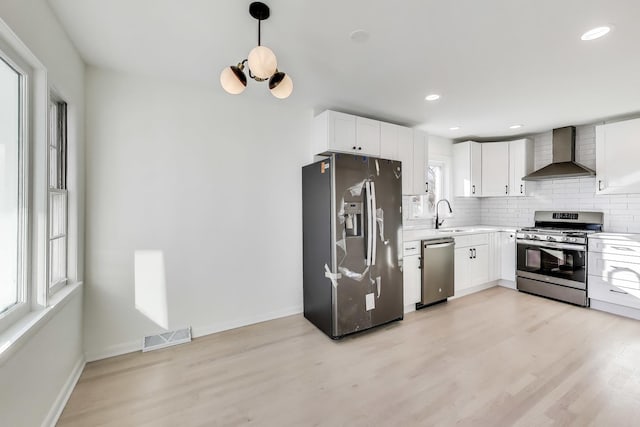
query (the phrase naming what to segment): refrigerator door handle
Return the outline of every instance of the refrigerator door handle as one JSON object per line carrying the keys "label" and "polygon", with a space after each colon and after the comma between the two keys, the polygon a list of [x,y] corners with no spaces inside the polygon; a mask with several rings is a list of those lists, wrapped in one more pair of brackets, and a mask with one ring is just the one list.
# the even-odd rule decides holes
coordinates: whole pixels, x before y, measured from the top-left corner
{"label": "refrigerator door handle", "polygon": [[377,233],[378,235],[377,226],[377,208],[376,197],[375,182],[370,182],[371,194],[371,216],[372,228],[371,241],[372,245],[371,260],[370,265],[375,265],[377,256]]}
{"label": "refrigerator door handle", "polygon": [[366,213],[367,226],[366,249],[366,265],[369,266],[371,265],[372,253],[372,226],[371,199],[371,190],[370,183],[368,180],[365,184],[365,189],[366,199],[365,204],[367,212]]}

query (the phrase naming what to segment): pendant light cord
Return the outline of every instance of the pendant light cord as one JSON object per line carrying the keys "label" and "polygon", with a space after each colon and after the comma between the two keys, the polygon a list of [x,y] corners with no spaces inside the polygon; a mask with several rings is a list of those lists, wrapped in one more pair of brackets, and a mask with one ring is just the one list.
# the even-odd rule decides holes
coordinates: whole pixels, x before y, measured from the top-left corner
{"label": "pendant light cord", "polygon": [[261,21],[259,18],[258,23],[258,46],[261,46]]}

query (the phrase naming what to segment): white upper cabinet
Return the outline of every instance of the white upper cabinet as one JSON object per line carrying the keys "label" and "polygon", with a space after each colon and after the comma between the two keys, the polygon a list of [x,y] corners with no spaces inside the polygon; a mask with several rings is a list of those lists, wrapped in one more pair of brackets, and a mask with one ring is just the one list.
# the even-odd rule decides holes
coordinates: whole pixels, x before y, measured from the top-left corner
{"label": "white upper cabinet", "polygon": [[401,160],[400,156],[399,137],[400,129],[404,129],[401,126],[389,123],[382,122],[380,125],[380,157],[386,159],[397,160]]}
{"label": "white upper cabinet", "polygon": [[315,117],[314,121],[313,154],[320,154],[331,151],[367,155],[376,157],[380,155],[380,122],[343,113],[327,110]]}
{"label": "white upper cabinet", "polygon": [[638,159],[640,155],[640,119],[630,120],[596,126],[596,194],[640,193],[640,170],[638,166]]}
{"label": "white upper cabinet", "polygon": [[428,191],[427,184],[428,150],[428,135],[426,132],[419,130],[413,130],[413,190],[411,194],[417,195],[422,194],[426,194]]}
{"label": "white upper cabinet", "polygon": [[509,196],[527,196],[527,181],[523,181],[522,178],[532,172],[534,168],[534,153],[533,142],[529,139],[521,139],[519,140],[509,141]]}
{"label": "white upper cabinet", "polygon": [[482,195],[481,175],[482,155],[481,144],[473,141],[468,141],[459,143],[453,145],[453,189],[455,197],[477,197]]}
{"label": "white upper cabinet", "polygon": [[488,197],[496,197],[507,196],[509,193],[509,142],[491,142],[491,143],[481,143],[482,158],[481,162],[482,190],[481,195]]}
{"label": "white upper cabinet", "polygon": [[379,121],[360,117],[356,117],[356,142],[354,151],[368,155],[378,157],[380,156],[381,141],[381,137],[380,133],[381,129],[381,125]]}

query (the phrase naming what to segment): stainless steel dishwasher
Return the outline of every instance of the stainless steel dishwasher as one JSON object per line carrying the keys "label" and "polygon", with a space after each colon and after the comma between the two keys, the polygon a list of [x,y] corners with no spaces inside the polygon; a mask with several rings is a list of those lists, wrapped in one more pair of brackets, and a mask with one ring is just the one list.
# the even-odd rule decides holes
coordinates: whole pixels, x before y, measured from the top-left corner
{"label": "stainless steel dishwasher", "polygon": [[423,240],[421,243],[421,267],[422,271],[421,290],[421,301],[416,304],[416,309],[443,301],[454,295],[454,239],[450,237],[430,240]]}

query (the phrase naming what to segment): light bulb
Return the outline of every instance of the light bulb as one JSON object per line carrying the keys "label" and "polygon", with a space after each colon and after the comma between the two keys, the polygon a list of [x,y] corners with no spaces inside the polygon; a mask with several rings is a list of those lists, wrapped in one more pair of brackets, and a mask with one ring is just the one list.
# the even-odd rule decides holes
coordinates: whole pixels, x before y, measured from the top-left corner
{"label": "light bulb", "polygon": [[282,72],[276,72],[272,77],[269,82],[269,87],[271,92],[275,97],[280,99],[284,99],[290,96],[292,92],[293,88],[293,83],[291,78],[286,74]]}
{"label": "light bulb", "polygon": [[242,93],[245,89],[247,84],[246,77],[239,67],[235,66],[229,66],[222,70],[220,77],[220,81],[221,85],[225,91],[231,94],[238,94]]}
{"label": "light bulb", "polygon": [[248,65],[252,74],[259,78],[264,79],[270,78],[276,71],[277,65],[277,60],[275,55],[272,50],[265,46],[257,46],[251,50],[248,56]]}

